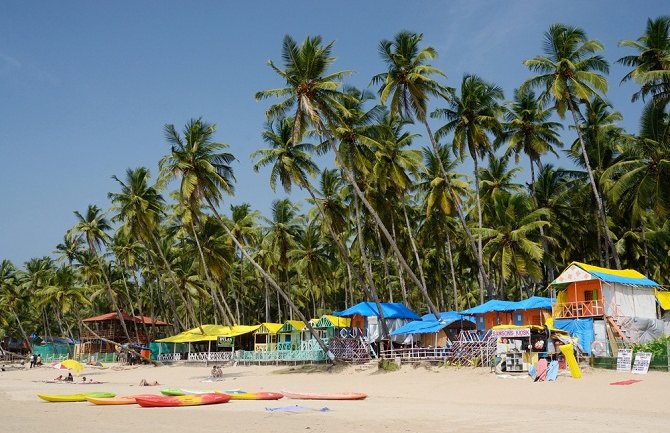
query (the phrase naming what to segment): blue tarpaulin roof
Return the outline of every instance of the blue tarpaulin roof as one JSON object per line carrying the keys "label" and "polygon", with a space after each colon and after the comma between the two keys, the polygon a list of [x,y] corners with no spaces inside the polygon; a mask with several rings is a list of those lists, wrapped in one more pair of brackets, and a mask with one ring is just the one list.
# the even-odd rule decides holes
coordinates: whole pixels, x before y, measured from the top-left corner
{"label": "blue tarpaulin roof", "polygon": [[626,277],[622,276],[618,276],[596,271],[590,270],[589,273],[597,277],[606,282],[632,285],[658,287],[659,284],[645,277],[639,278]]}
{"label": "blue tarpaulin roof", "polygon": [[[420,320],[419,316],[403,304],[399,303],[381,303],[382,311],[383,314],[386,319],[405,319]],[[345,310],[333,313],[334,316],[345,317],[351,317],[355,315],[359,315],[367,317],[372,316],[379,316],[376,304],[372,302],[361,302]]]}
{"label": "blue tarpaulin roof", "polygon": [[484,314],[490,312],[496,312],[520,310],[536,309],[537,308],[550,309],[554,301],[550,298],[534,296],[525,300],[515,302],[511,301],[491,300],[485,303],[475,307],[462,311],[461,314],[466,314],[470,315],[475,314]]}
{"label": "blue tarpaulin roof", "polygon": [[407,334],[414,334],[435,333],[442,329],[459,320],[472,321],[474,320],[463,316],[457,312],[452,311],[448,312],[440,312],[441,320],[436,320],[435,315],[431,313],[422,316],[422,320],[413,321],[397,329],[389,334],[392,336]]}

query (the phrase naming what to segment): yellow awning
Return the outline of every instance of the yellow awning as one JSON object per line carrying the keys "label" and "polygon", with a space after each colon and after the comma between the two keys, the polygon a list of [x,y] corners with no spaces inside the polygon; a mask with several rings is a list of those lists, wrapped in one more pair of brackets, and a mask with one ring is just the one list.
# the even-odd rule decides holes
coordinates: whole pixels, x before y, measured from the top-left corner
{"label": "yellow awning", "polygon": [[670,292],[668,291],[660,291],[656,288],[655,293],[656,297],[660,305],[663,310],[670,310]]}
{"label": "yellow awning", "polygon": [[262,334],[275,334],[282,328],[283,324],[278,323],[266,322],[260,325],[257,331],[257,333]]}
{"label": "yellow awning", "polygon": [[341,317],[330,315],[326,315],[323,317],[325,317],[336,327],[342,328],[346,328],[350,327],[351,319],[346,317]]}
{"label": "yellow awning", "polygon": [[232,327],[220,325],[202,325],[202,329],[205,333],[203,334],[199,328],[194,328],[173,336],[155,341],[166,343],[188,343],[206,341],[216,341],[219,336],[230,337],[234,337],[256,331],[262,325],[236,325]]}
{"label": "yellow awning", "polygon": [[623,270],[617,270],[595,266],[579,262],[572,262],[581,268],[587,271],[593,271],[616,276],[628,278],[633,278],[637,279],[641,278],[645,278],[645,276],[638,272],[634,270],[627,269]]}

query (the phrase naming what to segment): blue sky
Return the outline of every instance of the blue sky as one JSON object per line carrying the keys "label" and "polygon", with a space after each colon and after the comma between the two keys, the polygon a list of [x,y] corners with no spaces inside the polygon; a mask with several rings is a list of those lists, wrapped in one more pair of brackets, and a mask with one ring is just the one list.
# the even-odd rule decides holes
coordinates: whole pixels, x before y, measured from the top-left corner
{"label": "blue sky", "polygon": [[[324,2],[303,0],[239,2],[205,1],[26,2],[4,1],[0,22],[0,181],[0,259],[9,259],[20,267],[28,258],[49,255],[75,221],[73,210],[84,211],[89,203],[108,209],[107,192],[119,190],[111,175],[122,177],[128,167],[147,166],[155,176],[158,162],[169,150],[162,133],[164,123],[173,123],[180,129],[190,118],[201,117],[218,125],[217,141],[228,143],[236,158],[237,193],[223,207],[247,201],[266,214],[273,199],[284,197],[269,190],[267,172],[253,173],[250,153],[263,145],[260,137],[269,101],[255,102],[254,92],[283,84],[265,64],[269,58],[280,64],[281,38],[288,33],[299,41],[308,35],[322,35],[325,41],[334,40],[335,68],[355,71],[346,83],[367,88],[371,76],[385,69],[377,53],[377,44],[403,29],[423,33],[426,44],[437,48],[440,58],[434,63],[448,75],[447,85],[456,87],[464,73],[472,72],[503,87],[507,98],[530,75],[521,61],[541,53],[542,35],[550,24],[558,22],[583,27],[590,37],[605,43],[605,56],[611,63],[630,52],[616,46],[621,39],[634,39],[642,35],[647,18],[668,14],[667,1],[616,2],[612,1],[397,1],[371,2],[352,1]],[[623,127],[635,132],[642,105],[629,103],[635,86],[617,84],[626,71],[617,65],[611,65],[609,99],[624,116]],[[569,165],[565,157],[558,163]]]}

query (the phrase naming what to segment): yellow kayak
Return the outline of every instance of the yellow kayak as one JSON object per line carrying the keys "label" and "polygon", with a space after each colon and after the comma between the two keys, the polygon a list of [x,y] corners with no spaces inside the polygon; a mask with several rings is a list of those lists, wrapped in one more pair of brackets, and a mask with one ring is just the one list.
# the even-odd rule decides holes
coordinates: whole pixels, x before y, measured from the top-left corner
{"label": "yellow kayak", "polygon": [[87,397],[100,398],[110,398],[115,397],[115,393],[97,392],[92,392],[90,393],[66,394],[57,394],[53,395],[43,394],[38,394],[37,396],[42,399],[49,402],[82,402],[86,401]]}
{"label": "yellow kayak", "polygon": [[104,398],[88,396],[86,398],[87,401],[96,405],[121,405],[136,404],[136,397],[150,397],[153,395],[147,394],[141,394],[139,395],[134,395],[115,397],[108,398]]}

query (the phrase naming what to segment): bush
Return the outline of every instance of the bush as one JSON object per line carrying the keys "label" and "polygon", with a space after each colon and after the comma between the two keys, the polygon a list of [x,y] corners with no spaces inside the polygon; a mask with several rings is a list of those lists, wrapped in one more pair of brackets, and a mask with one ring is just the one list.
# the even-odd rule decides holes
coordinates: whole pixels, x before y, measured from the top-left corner
{"label": "bush", "polygon": [[379,362],[378,366],[380,370],[389,371],[396,371],[400,369],[400,366],[393,360],[385,359],[381,359]]}
{"label": "bush", "polygon": [[640,352],[652,352],[652,359],[660,358],[664,358],[668,356],[667,346],[670,341],[670,336],[664,336],[649,342],[636,344],[632,345],[633,353]]}

